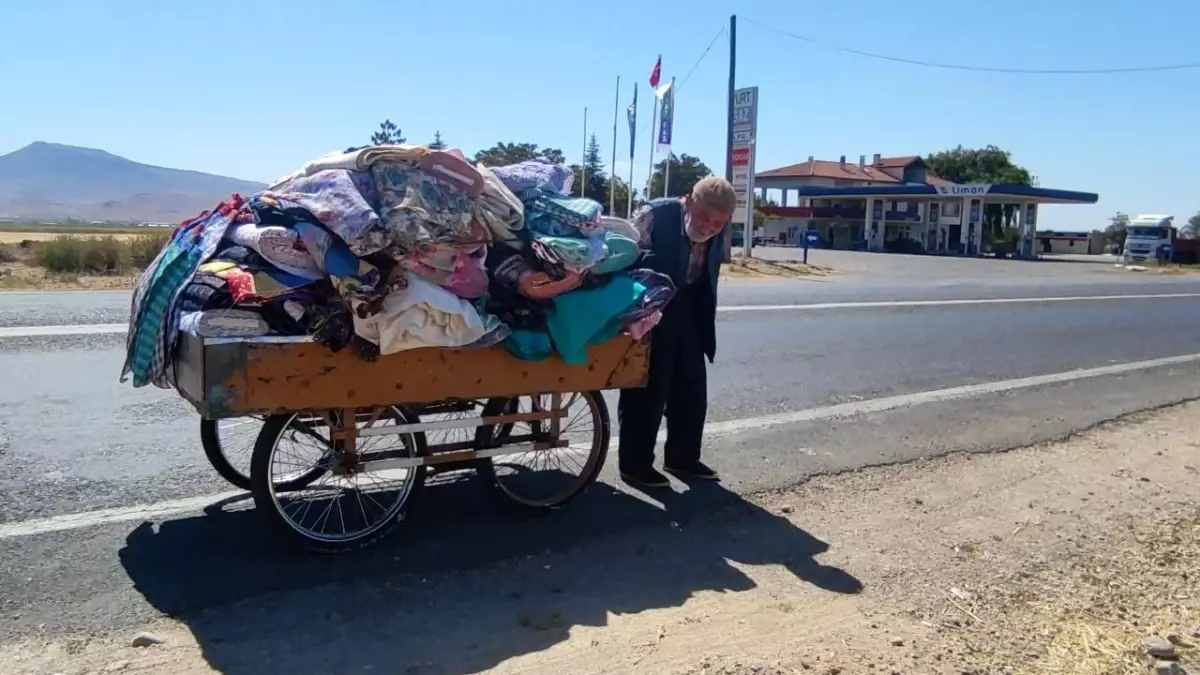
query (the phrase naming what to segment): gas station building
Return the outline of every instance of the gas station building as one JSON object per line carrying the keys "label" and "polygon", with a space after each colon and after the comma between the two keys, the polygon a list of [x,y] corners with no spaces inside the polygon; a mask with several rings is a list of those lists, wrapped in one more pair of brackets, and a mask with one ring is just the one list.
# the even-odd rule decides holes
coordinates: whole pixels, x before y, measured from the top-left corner
{"label": "gas station building", "polygon": [[1038,256],[1037,217],[1039,204],[1096,204],[1098,194],[1016,185],[986,184],[954,184],[929,173],[922,159],[916,156],[884,158],[876,154],[870,163],[861,155],[858,162],[814,160],[754,174],[754,190],[763,201],[770,190],[779,195],[778,206],[758,207],[768,217],[757,236],[785,245],[800,245],[807,232],[816,232],[825,248],[948,254],[953,255],[978,255],[987,251],[984,241],[983,216],[985,204],[1010,204],[1019,240],[1014,254],[1025,259]]}

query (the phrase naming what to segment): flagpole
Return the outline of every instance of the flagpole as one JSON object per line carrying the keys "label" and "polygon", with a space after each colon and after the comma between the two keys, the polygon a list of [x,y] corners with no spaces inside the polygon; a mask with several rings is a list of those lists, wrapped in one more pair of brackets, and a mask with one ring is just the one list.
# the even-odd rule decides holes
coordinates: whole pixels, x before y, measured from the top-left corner
{"label": "flagpole", "polygon": [[614,117],[613,128],[612,151],[610,170],[609,197],[609,216],[615,216],[615,181],[616,179],[615,168],[617,144],[620,86],[620,76],[618,75],[616,81],[616,91],[614,101]]}
{"label": "flagpole", "polygon": [[588,140],[587,133],[587,114],[588,110],[585,106],[583,118],[583,150],[581,158],[581,192],[580,197],[586,197],[587,173],[587,163],[586,165]]}
{"label": "flagpole", "polygon": [[[652,179],[654,167],[655,144],[657,136],[658,95],[657,90],[658,80],[656,77],[652,84],[652,118],[649,155],[648,159],[649,165],[649,170],[646,187],[646,196],[647,200],[652,199]],[[661,66],[661,54],[659,54],[656,62],[655,75],[659,74]]]}
{"label": "flagpole", "polygon": [[634,112],[634,118],[630,125],[630,145],[629,180],[627,188],[627,210],[626,214],[628,218],[632,218],[633,214],[633,192],[632,188],[634,177],[634,166],[636,134],[636,104],[638,88],[638,84],[635,80],[634,101],[634,106],[631,108]]}
{"label": "flagpole", "polygon": [[[672,147],[668,147],[667,156],[665,160],[665,169],[663,198],[669,197],[668,191],[671,161],[673,151]],[[671,83],[668,95],[672,97],[671,104],[671,141],[673,145],[674,125],[676,109],[675,102],[675,78],[672,77]]]}
{"label": "flagpole", "polygon": [[654,198],[651,193],[654,165],[655,145],[657,138],[658,95],[654,91],[652,106],[652,123],[650,128],[649,169],[647,180],[646,190],[647,200]]}

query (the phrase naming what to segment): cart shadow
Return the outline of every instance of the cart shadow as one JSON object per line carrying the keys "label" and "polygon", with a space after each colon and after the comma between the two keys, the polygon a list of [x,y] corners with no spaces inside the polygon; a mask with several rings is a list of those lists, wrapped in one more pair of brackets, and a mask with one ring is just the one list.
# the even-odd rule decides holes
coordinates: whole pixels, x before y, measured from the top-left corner
{"label": "cart shadow", "polygon": [[520,517],[498,509],[474,480],[427,488],[410,521],[371,549],[338,556],[305,555],[269,536],[260,516],[241,499],[215,505],[203,516],[142,525],[131,532],[119,556],[134,586],[157,610],[188,625],[213,670],[229,674],[385,672],[450,675],[478,672],[520,655],[541,651],[567,639],[573,627],[607,625],[609,616],[679,606],[701,591],[734,592],[755,588],[755,581],[733,565],[782,565],[802,581],[833,593],[858,593],[863,585],[848,572],[820,564],[813,558],[829,549],[826,543],[717,484],[704,484],[663,498],[661,507],[600,482],[569,508],[546,516]]}

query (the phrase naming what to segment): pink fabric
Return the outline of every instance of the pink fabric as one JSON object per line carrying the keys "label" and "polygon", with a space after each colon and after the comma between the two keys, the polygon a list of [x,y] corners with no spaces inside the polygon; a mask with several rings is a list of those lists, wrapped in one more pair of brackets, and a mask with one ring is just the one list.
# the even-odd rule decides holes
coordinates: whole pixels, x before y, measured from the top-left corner
{"label": "pink fabric", "polygon": [[460,246],[431,244],[405,258],[404,265],[412,273],[431,283],[442,287],[459,297],[472,299],[481,297],[486,293],[488,286],[488,276],[485,266],[485,262],[487,250],[486,246]]}
{"label": "pink fabric", "polygon": [[628,325],[627,330],[632,337],[636,340],[642,340],[662,319],[662,311],[655,311]]}

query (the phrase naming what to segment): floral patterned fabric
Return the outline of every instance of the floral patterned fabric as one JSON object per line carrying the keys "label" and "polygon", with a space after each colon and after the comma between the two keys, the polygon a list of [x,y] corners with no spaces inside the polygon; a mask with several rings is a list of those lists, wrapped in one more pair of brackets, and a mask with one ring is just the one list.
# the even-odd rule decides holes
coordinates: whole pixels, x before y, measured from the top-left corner
{"label": "floral patterned fabric", "polygon": [[424,244],[441,242],[482,243],[490,240],[490,233],[473,218],[475,203],[467,194],[448,182],[434,177],[418,169],[396,163],[380,162],[372,167],[371,172],[379,201],[379,215],[382,219],[387,247],[409,252]]}
{"label": "floral patterned fabric", "polygon": [[280,202],[306,210],[319,222],[344,241],[355,255],[362,256],[382,250],[381,239],[377,233],[380,228],[380,217],[368,199],[359,188],[362,179],[356,180],[355,172],[338,169],[330,169],[295,178],[274,189],[260,193],[251,200],[253,207],[258,202],[265,202],[267,206]]}

